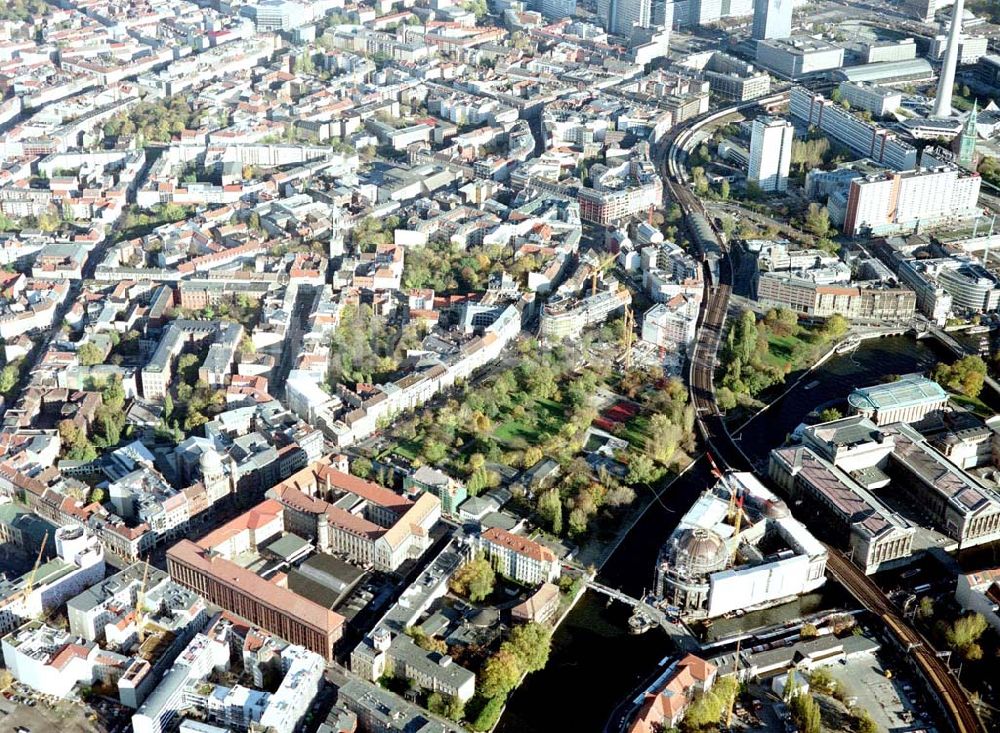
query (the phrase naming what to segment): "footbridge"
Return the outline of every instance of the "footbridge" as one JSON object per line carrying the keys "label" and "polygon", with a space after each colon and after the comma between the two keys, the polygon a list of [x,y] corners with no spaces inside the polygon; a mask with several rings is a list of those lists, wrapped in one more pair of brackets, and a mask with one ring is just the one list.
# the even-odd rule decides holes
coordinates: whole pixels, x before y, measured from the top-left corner
{"label": "footbridge", "polygon": [[684,625],[671,619],[662,609],[643,600],[637,599],[620,590],[603,584],[592,579],[585,582],[588,588],[611,599],[625,604],[645,614],[665,630],[677,647],[684,651],[697,651],[700,647],[696,639]]}

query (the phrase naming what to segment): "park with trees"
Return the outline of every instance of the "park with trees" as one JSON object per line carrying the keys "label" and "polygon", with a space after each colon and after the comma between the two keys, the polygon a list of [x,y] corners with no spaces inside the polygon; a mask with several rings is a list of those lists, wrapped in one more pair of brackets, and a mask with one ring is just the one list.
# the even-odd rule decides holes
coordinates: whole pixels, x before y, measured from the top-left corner
{"label": "park with trees", "polygon": [[104,134],[108,137],[118,137],[124,135],[138,135],[146,142],[168,143],[176,135],[187,129],[197,129],[201,124],[202,115],[188,99],[186,95],[175,95],[162,99],[146,98],[127,110],[113,117],[104,124]]}
{"label": "park with trees", "polygon": [[[533,488],[515,482],[513,507],[551,535],[569,537],[575,541],[598,538],[599,531],[616,529],[622,513],[663,476],[687,464],[694,439],[694,415],[683,381],[664,377],[661,370],[633,369],[620,376],[599,363],[577,367],[576,346],[560,345],[545,350],[534,339],[524,339],[506,366],[476,384],[460,384],[448,398],[397,418],[389,432],[394,442],[369,461],[353,468],[377,476],[376,464],[393,454],[415,466],[431,464],[463,480],[471,496],[500,484],[501,474],[509,469],[528,469],[547,457],[559,463],[559,475],[552,484]],[[618,472],[602,466],[596,470],[586,460],[584,441],[592,424],[600,417],[595,394],[616,394],[633,406],[635,416],[611,430],[630,445],[617,455]]]}
{"label": "park with trees", "polygon": [[738,406],[753,408],[757,403],[757,398],[769,388],[783,383],[789,374],[812,365],[834,343],[848,333],[849,322],[838,313],[829,317],[821,324],[805,325],[799,322],[797,313],[787,308],[770,309],[760,320],[751,310],[744,310],[740,317],[733,320],[720,351],[720,365],[716,376],[718,387],[716,395],[720,409],[731,410]]}

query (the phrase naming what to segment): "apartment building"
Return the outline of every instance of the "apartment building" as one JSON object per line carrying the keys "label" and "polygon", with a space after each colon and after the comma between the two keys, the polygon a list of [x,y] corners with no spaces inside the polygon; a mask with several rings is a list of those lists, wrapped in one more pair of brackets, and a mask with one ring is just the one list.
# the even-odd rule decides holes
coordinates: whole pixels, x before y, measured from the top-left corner
{"label": "apartment building", "polygon": [[56,557],[39,565],[37,569],[18,578],[0,581],[0,634],[9,632],[30,619],[39,618],[45,613],[56,608],[81,591],[104,577],[105,567],[104,550],[96,536],[79,525],[68,525],[57,529],[55,537]]}
{"label": "apartment building", "polygon": [[479,538],[479,546],[501,574],[525,584],[534,585],[555,581],[560,575],[560,564],[557,557],[546,547],[534,541],[499,528],[493,527],[484,531]]}
{"label": "apartment building", "polygon": [[78,683],[89,684],[94,681],[94,669],[98,663],[98,655],[112,655],[103,651],[95,644],[75,637],[65,631],[35,621],[5,635],[0,643],[5,665],[15,680],[43,694],[62,698],[68,696]]}
{"label": "apartment building", "polygon": [[149,399],[161,399],[166,395],[172,376],[172,362],[188,343],[209,338],[214,339],[199,371],[199,377],[214,387],[221,387],[225,385],[231,373],[237,350],[244,334],[241,324],[225,321],[216,322],[208,321],[176,320],[170,323],[148,363],[143,368],[141,374],[143,396]]}
{"label": "apartment building", "polygon": [[766,116],[755,119],[752,125],[751,142],[748,172],[748,181],[755,183],[765,192],[786,191],[791,162],[791,155],[794,132],[794,127],[786,120]]}
{"label": "apartment building", "polygon": [[819,129],[863,156],[901,171],[910,171],[917,167],[917,149],[900,139],[893,133],[875,124],[864,121],[822,95],[808,90],[800,86],[794,86],[790,93],[790,112],[793,117]]}
{"label": "apartment building", "polygon": [[575,338],[588,326],[602,322],[612,315],[623,311],[625,307],[631,303],[631,295],[627,288],[619,288],[615,290],[602,291],[579,300],[570,297],[560,296],[551,300],[543,307],[540,322],[540,334],[543,339],[557,341],[564,338]]}
{"label": "apartment building", "polygon": [[916,310],[916,293],[907,288],[872,286],[855,286],[848,284],[825,284],[804,276],[801,272],[762,272],[758,278],[757,299],[763,307],[786,307],[804,315],[819,317],[828,317],[836,313],[853,320],[887,321],[899,323],[910,321]]}
{"label": "apartment building", "polygon": [[977,206],[982,178],[976,173],[969,174],[953,164],[930,169],[918,169],[893,173],[874,174],[851,181],[847,199],[847,208],[843,228],[846,235],[855,236],[864,233],[881,236],[947,223],[956,223],[975,218],[982,212]]}
{"label": "apartment building", "polygon": [[643,316],[641,338],[663,350],[681,352],[689,348],[695,341],[698,309],[698,301],[683,294],[679,294],[665,303],[659,303],[650,308]]}
{"label": "apartment building", "polygon": [[653,165],[647,160],[631,160],[610,169],[595,165],[591,170],[592,186],[579,188],[580,219],[601,225],[609,225],[638,214],[643,215],[662,204],[662,182]]}

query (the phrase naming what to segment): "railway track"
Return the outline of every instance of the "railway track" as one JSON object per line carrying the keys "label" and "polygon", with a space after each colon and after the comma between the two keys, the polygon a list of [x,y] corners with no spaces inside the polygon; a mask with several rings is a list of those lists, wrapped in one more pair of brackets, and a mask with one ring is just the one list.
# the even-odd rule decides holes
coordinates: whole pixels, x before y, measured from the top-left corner
{"label": "railway track", "polygon": [[957,733],[982,733],[986,730],[957,680],[949,671],[946,665],[934,651],[932,645],[920,634],[905,622],[875,583],[837,549],[828,546],[827,571],[871,612],[880,618],[902,648],[911,656],[919,671],[936,694]]}
{"label": "railway track", "polygon": [[[675,134],[666,152],[663,169],[667,195],[681,207],[688,227],[699,246],[705,266],[705,290],[695,344],[690,355],[689,387],[696,412],[699,432],[723,468],[754,471],[753,467],[736,445],[725,428],[716,402],[714,383],[717,353],[723,337],[732,289],[732,270],[728,262],[728,248],[725,240],[706,216],[703,204],[686,185],[687,177],[680,160],[698,128],[755,106],[771,107],[787,97],[787,92],[769,98],[720,111],[690,121],[686,127]],[[838,550],[828,547],[827,571],[870,611],[881,619],[890,633],[913,660],[919,671],[940,702],[956,733],[984,733],[986,729],[976,713],[968,697],[929,643],[901,617],[878,586]],[[724,265],[713,270],[708,261],[713,249]],[[700,216],[707,226],[694,226]]]}

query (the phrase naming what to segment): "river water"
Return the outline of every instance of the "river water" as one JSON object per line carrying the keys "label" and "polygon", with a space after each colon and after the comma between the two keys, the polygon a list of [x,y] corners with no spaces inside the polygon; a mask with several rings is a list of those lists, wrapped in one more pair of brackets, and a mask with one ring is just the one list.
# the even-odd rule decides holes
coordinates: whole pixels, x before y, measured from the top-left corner
{"label": "river water", "polygon": [[[662,658],[674,652],[664,631],[657,629],[640,636],[628,636],[625,625],[630,610],[618,603],[608,606],[604,597],[588,591],[556,632],[547,668],[528,677],[512,697],[497,730],[501,733],[550,733],[554,731],[600,732],[613,709],[645,679]],[[832,357],[750,425],[742,434],[741,444],[750,459],[759,462],[818,405],[845,399],[851,388],[877,383],[888,375],[930,370],[938,361],[951,361],[950,355],[931,341],[917,341],[908,337],[894,337],[864,342],[853,354]],[[673,485],[661,501],[654,503],[599,572],[598,580],[636,596],[652,586],[654,560],[660,546],[683,514],[712,479],[706,461],[700,461]],[[833,590],[831,598],[843,597]]]}

